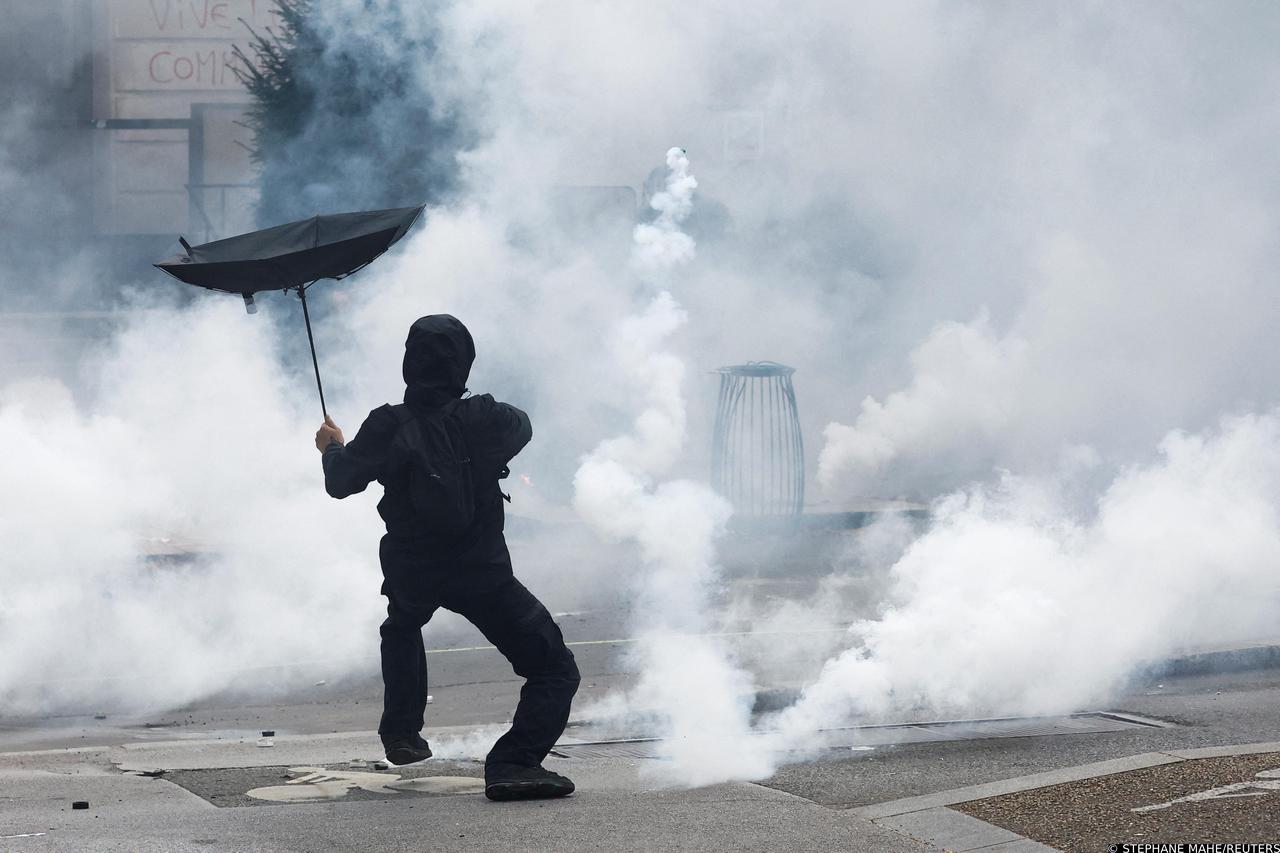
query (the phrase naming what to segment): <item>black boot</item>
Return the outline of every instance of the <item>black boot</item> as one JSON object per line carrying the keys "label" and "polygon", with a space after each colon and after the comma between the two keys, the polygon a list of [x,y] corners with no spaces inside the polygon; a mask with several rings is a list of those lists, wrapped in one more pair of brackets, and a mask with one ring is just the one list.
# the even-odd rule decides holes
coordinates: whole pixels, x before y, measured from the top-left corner
{"label": "black boot", "polygon": [[575,784],[567,778],[538,766],[530,767],[506,764],[486,765],[485,772],[486,787],[485,794],[490,800],[501,801],[550,798],[567,796],[575,791]]}
{"label": "black boot", "polygon": [[417,732],[407,734],[395,735],[382,735],[381,737],[387,759],[392,764],[399,766],[422,761],[431,757],[432,752],[427,741]]}

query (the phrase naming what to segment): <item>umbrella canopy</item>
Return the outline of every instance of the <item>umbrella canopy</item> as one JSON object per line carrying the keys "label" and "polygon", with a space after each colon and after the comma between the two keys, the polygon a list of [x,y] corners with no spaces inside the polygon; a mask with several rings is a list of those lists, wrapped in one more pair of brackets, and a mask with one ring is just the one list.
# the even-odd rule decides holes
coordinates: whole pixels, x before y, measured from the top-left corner
{"label": "umbrella canopy", "polygon": [[261,291],[295,289],[301,301],[322,410],[328,418],[306,299],[306,287],[322,278],[341,279],[369,264],[405,235],[425,208],[417,207],[322,215],[192,247],[180,237],[185,253],[157,262],[154,266],[185,283],[242,296],[249,313],[255,313],[253,294]]}
{"label": "umbrella canopy", "polygon": [[186,283],[216,290],[248,296],[260,291],[296,288],[323,278],[342,278],[370,263],[406,234],[422,212],[423,206],[405,208],[323,215],[187,248],[187,252],[156,262],[155,267]]}

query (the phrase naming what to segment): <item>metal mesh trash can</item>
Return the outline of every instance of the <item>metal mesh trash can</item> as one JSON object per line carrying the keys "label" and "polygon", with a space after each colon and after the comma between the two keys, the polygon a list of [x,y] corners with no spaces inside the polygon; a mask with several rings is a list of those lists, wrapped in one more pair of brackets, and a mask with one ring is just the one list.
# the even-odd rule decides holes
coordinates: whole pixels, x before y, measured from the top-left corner
{"label": "metal mesh trash can", "polygon": [[721,379],[713,436],[711,485],[731,502],[737,514],[754,516],[779,516],[800,515],[804,501],[804,450],[792,378],[795,369],[775,362],[763,361],[719,368]]}

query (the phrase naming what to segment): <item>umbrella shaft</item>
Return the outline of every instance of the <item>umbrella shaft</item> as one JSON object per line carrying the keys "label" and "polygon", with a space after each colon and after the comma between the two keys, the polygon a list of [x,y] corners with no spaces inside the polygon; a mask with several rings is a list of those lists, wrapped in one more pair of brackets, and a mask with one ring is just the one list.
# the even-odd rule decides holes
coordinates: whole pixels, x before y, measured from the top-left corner
{"label": "umbrella shaft", "polygon": [[328,417],[319,370],[311,324],[306,299],[305,286],[299,286],[298,292],[302,305],[315,376],[323,413],[326,421]]}

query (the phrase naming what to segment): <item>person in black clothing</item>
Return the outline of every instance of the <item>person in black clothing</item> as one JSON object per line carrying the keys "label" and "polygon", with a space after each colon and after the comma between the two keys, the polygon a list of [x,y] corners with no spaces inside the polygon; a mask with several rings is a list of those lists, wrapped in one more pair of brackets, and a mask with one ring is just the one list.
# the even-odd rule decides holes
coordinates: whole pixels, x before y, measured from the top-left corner
{"label": "person in black clothing", "polygon": [[[385,488],[378,510],[388,529],[381,542],[382,592],[389,600],[388,617],[381,627],[381,654],[385,708],[378,728],[389,762],[400,765],[430,758],[430,746],[422,737],[427,690],[427,664],[421,630],[439,606],[457,612],[474,624],[526,680],[509,730],[495,744],[485,760],[486,793],[492,800],[560,796],[573,792],[573,782],[540,766],[564,728],[580,678],[575,661],[547,608],[515,578],[504,535],[504,508],[498,480],[507,474],[506,464],[530,441],[532,430],[526,413],[489,395],[462,397],[476,351],[470,334],[462,323],[450,315],[431,315],[417,320],[409,330],[402,372],[407,386],[403,405],[384,405],[372,411],[350,443],[344,443],[341,430],[328,417],[315,436],[321,454],[327,494],[340,499],[362,491],[375,479]],[[474,519],[461,535],[433,534],[430,523],[415,511],[409,490],[409,468],[393,449],[393,439],[408,419],[432,417],[442,412],[457,424],[470,463],[475,495]]]}

